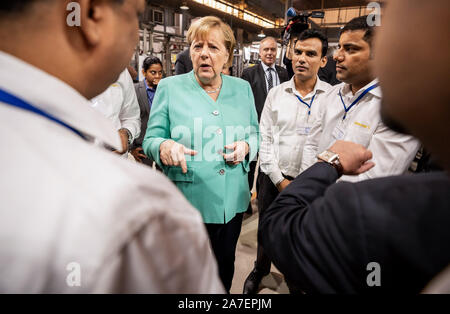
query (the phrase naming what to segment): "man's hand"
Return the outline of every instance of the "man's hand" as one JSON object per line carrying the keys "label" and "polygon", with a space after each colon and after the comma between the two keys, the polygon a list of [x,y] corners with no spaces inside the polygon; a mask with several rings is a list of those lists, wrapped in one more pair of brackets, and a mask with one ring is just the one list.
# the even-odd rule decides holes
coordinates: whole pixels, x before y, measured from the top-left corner
{"label": "man's hand", "polygon": [[167,140],[160,144],[160,157],[161,161],[164,165],[171,166],[181,166],[183,173],[187,173],[187,165],[186,161],[185,154],[193,156],[198,152],[185,147],[184,145],[177,143],[172,140]]}
{"label": "man's hand", "polygon": [[142,147],[138,147],[130,151],[131,155],[132,154],[134,158],[137,162],[142,163],[142,159],[144,159],[148,157],[143,153],[143,149]]}
{"label": "man's hand", "polygon": [[372,157],[372,152],[361,145],[352,142],[337,140],[328,150],[333,152],[339,155],[339,160],[343,168],[343,175],[358,175],[363,173],[371,169],[375,164],[369,161]]}
{"label": "man's hand", "polygon": [[129,138],[128,137],[128,133],[126,129],[121,129],[118,131],[122,143],[123,151],[113,151],[118,154],[123,154],[128,151],[128,142]]}
{"label": "man's hand", "polygon": [[276,186],[280,193],[281,192],[292,182],[290,180],[286,179],[284,179],[284,180],[277,184],[277,186]]}
{"label": "man's hand", "polygon": [[249,152],[249,146],[247,142],[243,141],[239,141],[225,146],[226,150],[227,149],[233,150],[233,152],[228,154],[222,153],[223,158],[225,159],[227,163],[232,165],[236,165],[240,163],[244,160],[246,156]]}

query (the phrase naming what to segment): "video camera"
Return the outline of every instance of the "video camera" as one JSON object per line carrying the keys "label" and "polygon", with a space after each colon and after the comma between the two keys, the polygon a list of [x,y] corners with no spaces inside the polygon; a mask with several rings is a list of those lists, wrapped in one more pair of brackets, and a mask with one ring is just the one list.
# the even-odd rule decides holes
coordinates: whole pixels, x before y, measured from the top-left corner
{"label": "video camera", "polygon": [[293,35],[297,35],[301,33],[309,28],[309,22],[308,20],[310,17],[315,18],[324,18],[325,13],[322,11],[310,11],[312,12],[304,11],[298,11],[292,7],[287,10],[287,15],[290,19],[287,25],[283,31],[282,36],[284,44],[288,43],[291,36]]}

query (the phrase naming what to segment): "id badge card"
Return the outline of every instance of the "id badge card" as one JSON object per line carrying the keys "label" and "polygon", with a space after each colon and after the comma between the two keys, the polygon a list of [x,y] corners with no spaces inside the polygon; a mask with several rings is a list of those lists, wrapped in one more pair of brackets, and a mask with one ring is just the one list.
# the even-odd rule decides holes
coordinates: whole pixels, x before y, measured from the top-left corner
{"label": "id badge card", "polygon": [[309,126],[297,126],[296,130],[298,135],[307,135],[305,136],[309,135],[310,131],[311,131],[311,127]]}
{"label": "id badge card", "polygon": [[341,140],[343,139],[345,135],[345,131],[343,130],[342,126],[338,125],[339,126],[336,126],[332,133],[332,136],[337,140]]}

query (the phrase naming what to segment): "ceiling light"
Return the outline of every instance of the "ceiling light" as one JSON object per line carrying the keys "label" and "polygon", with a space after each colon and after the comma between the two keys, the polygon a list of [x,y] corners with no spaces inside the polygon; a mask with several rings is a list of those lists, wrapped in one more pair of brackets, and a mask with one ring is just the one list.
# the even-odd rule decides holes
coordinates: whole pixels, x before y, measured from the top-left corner
{"label": "ceiling light", "polygon": [[181,10],[189,10],[189,6],[188,8],[186,1],[185,3],[184,1],[180,7]]}
{"label": "ceiling light", "polygon": [[261,38],[267,37],[266,36],[263,31],[262,29],[261,31],[257,36]]}

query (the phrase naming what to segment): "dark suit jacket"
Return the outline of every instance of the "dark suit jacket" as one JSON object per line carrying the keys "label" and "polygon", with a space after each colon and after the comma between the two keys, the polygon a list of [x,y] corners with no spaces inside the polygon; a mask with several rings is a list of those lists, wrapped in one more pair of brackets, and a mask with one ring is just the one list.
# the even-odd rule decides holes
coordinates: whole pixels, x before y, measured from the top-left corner
{"label": "dark suit jacket", "polygon": [[[284,276],[307,293],[419,293],[427,283],[450,263],[450,179],[447,174],[440,172],[389,177],[363,181],[358,183],[334,183],[338,177],[337,172],[332,166],[326,163],[317,163],[302,173],[287,187],[261,216],[258,239],[267,254]],[[368,276],[375,269],[366,267],[372,262],[377,262],[380,267],[381,287],[369,287],[367,283]]]}
{"label": "dark suit jacket", "polygon": [[[260,121],[261,114],[262,112],[267,95],[267,89],[266,80],[263,68],[260,63],[257,65],[244,69],[241,78],[248,81],[250,83],[254,97],[256,109],[258,116],[258,121]],[[276,65],[276,69],[281,83],[282,83],[288,80],[288,75],[287,70]]]}
{"label": "dark suit jacket", "polygon": [[[140,108],[141,128],[141,132],[139,137],[135,139],[132,145],[132,149],[139,147],[142,147],[142,143],[145,136],[146,131],[150,113],[150,107],[149,103],[145,84],[143,80],[139,82],[134,84],[137,97]],[[145,163],[151,165],[152,162],[151,159],[147,159],[142,161]]]}
{"label": "dark suit jacket", "polygon": [[175,64],[175,75],[184,74],[189,72],[193,70],[193,65],[190,56],[190,50],[189,48],[179,53],[177,56]]}
{"label": "dark suit jacket", "polygon": [[320,68],[318,72],[318,76],[320,80],[324,81],[332,85],[336,85],[341,83],[336,77],[336,62],[332,59],[334,58],[328,58],[327,64],[324,68]]}

